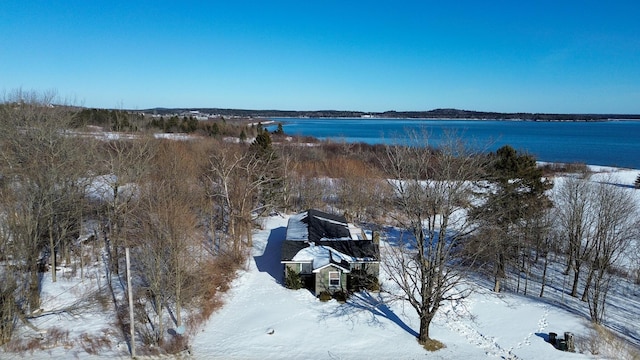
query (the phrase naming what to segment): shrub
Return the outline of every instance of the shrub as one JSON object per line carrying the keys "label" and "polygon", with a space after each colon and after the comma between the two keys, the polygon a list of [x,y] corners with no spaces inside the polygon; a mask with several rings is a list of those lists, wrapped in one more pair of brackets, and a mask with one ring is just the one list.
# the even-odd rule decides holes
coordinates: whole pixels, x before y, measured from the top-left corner
{"label": "shrub", "polygon": [[344,291],[338,291],[334,293],[333,294],[333,298],[337,300],[338,302],[342,303],[346,302],[346,301],[348,297],[347,293]]}
{"label": "shrub", "polygon": [[319,297],[320,301],[326,302],[332,299],[332,295],[328,291],[324,291],[320,293],[318,297]]}
{"label": "shrub", "polygon": [[437,340],[433,339],[428,339],[428,340],[421,344],[425,350],[432,352],[437,351],[445,347],[445,345],[441,342]]}
{"label": "shrub", "polygon": [[168,354],[172,354],[176,355],[185,352],[190,353],[189,347],[189,343],[188,338],[183,336],[177,335],[166,341],[162,345],[162,349]]}
{"label": "shrub", "polygon": [[611,331],[601,325],[593,324],[587,334],[576,338],[576,350],[581,353],[587,352],[600,358],[612,358],[624,360],[640,360],[640,352],[627,342]]}
{"label": "shrub", "polygon": [[380,289],[378,278],[370,274],[363,270],[352,270],[352,271],[349,277],[348,286],[349,290],[354,292],[364,290],[375,291],[379,291]]}
{"label": "shrub", "polygon": [[102,336],[91,335],[85,332],[80,335],[79,340],[81,346],[88,354],[95,355],[99,354],[102,350],[111,348],[112,343],[109,337],[113,336],[110,329],[105,329]]}
{"label": "shrub", "polygon": [[286,269],[285,286],[290,289],[297,290],[301,288],[302,288],[302,281],[299,274],[290,268],[288,266]]}

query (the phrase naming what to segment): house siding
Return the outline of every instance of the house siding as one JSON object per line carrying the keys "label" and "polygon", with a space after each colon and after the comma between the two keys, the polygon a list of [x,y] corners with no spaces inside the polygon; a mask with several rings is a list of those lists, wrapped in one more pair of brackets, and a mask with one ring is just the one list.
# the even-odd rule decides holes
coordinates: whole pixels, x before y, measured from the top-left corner
{"label": "house siding", "polygon": [[[315,295],[319,296],[320,293],[324,291],[328,291],[332,293],[342,290],[346,290],[347,280],[347,274],[340,269],[336,267],[332,266],[327,267],[322,269],[316,274],[315,289]],[[339,272],[340,276],[340,287],[329,287],[329,272]]]}

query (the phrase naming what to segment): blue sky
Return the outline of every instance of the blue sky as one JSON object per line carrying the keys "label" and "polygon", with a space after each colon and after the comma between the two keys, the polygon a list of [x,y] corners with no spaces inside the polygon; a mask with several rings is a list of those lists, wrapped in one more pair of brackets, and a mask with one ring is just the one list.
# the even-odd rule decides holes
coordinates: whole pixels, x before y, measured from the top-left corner
{"label": "blue sky", "polygon": [[640,113],[640,1],[546,1],[334,1],[330,0],[268,1],[101,1],[18,1],[3,1],[0,13],[0,91],[29,90],[53,90],[70,102],[89,107],[140,109],[155,107],[213,107],[246,109],[400,111],[454,108],[483,111],[565,113]]}

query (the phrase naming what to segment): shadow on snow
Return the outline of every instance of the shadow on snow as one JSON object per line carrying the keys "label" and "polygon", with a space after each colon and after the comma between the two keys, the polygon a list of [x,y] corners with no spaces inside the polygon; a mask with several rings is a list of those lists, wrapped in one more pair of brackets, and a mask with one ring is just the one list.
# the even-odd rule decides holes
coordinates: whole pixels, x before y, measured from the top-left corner
{"label": "shadow on snow", "polygon": [[345,316],[353,319],[358,312],[368,312],[372,315],[368,322],[370,325],[384,326],[380,319],[381,318],[389,320],[411,335],[417,338],[419,334],[408,325],[389,308],[381,294],[373,294],[367,291],[363,291],[351,294],[347,301],[336,308],[333,312],[325,314],[325,316]]}
{"label": "shadow on snow", "polygon": [[260,272],[265,272],[272,276],[277,283],[283,285],[283,266],[280,262],[280,259],[282,243],[286,235],[286,227],[279,227],[271,230],[266,246],[262,255],[253,257],[257,267]]}

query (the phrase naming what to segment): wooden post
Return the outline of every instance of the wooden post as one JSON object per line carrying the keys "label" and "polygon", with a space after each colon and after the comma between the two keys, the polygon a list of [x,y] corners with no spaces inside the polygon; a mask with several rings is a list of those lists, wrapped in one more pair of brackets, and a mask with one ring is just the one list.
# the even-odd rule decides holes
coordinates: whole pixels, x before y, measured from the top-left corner
{"label": "wooden post", "polygon": [[131,357],[134,358],[136,357],[135,348],[135,340],[134,333],[135,335],[134,320],[133,297],[131,282],[130,266],[130,262],[129,247],[125,248],[126,266],[127,283],[128,297],[130,317],[130,339]]}

